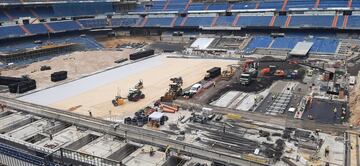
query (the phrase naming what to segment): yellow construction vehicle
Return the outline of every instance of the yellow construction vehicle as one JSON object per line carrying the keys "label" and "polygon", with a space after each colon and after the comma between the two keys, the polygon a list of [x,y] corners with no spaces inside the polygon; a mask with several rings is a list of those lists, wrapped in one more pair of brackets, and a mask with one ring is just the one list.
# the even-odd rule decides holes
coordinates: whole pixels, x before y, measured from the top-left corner
{"label": "yellow construction vehicle", "polygon": [[179,78],[173,78],[169,79],[172,81],[169,85],[169,89],[160,99],[160,101],[165,102],[170,102],[176,99],[177,97],[182,95],[182,89],[181,87],[183,83],[183,81],[181,77],[177,77]]}
{"label": "yellow construction vehicle", "polygon": [[228,65],[226,70],[222,71],[221,75],[221,79],[225,80],[229,80],[234,76],[235,72],[236,72],[237,66],[232,65]]}
{"label": "yellow construction vehicle", "polygon": [[112,99],[112,103],[115,107],[118,106],[125,104],[125,98],[121,97],[120,92],[118,89],[117,94],[113,100]]}

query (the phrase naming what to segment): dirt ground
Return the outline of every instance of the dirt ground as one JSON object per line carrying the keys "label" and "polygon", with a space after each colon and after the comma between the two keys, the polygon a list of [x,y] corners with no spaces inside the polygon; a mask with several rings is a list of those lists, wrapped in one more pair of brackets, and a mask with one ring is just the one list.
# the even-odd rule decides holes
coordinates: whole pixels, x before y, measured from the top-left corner
{"label": "dirt ground", "polygon": [[[215,66],[221,67],[223,68],[230,64],[236,63],[236,61],[226,60],[195,59],[167,58],[163,55],[160,60],[162,62],[156,66],[143,70],[135,74],[130,75],[86,92],[68,98],[50,105],[51,106],[62,109],[67,109],[81,105],[82,106],[72,111],[79,113],[88,115],[90,110],[93,116],[104,118],[108,118],[110,113],[113,119],[122,119],[127,116],[133,116],[134,113],[140,109],[145,107],[161,97],[167,90],[171,77],[183,77],[184,83],[183,87],[188,87],[197,82],[203,79],[205,72],[209,69]],[[126,97],[128,93],[129,88],[133,87],[138,81],[140,79],[144,80],[144,87],[143,91],[146,97],[138,102],[134,103],[126,101],[126,103],[118,107],[114,107],[111,102],[115,95],[119,92],[121,96]]]}
{"label": "dirt ground", "polygon": [[[123,58],[128,58],[130,54],[134,52],[134,49],[123,49],[123,51],[81,51],[55,57],[51,59],[37,62],[31,64],[21,68],[13,69],[7,69],[0,72],[4,76],[12,76],[19,77],[23,75],[27,75],[31,78],[37,80],[37,88],[44,88],[57,84],[50,81],[50,75],[54,72],[63,70],[68,71],[68,80],[74,79],[79,77],[83,75],[89,74],[100,70],[109,67],[117,65],[114,61]],[[44,65],[51,66],[51,70],[44,71],[40,71],[40,67]]]}
{"label": "dirt ground", "polygon": [[148,44],[150,44],[156,41],[158,41],[161,39],[158,37],[146,37],[136,36],[132,36],[130,37],[126,37],[108,38],[97,38],[97,41],[102,44],[105,48],[116,48],[117,45],[125,44],[130,43],[140,43],[144,42]]}
{"label": "dirt ground", "polygon": [[[354,125],[355,126],[359,126],[360,124],[360,86],[359,82],[355,85],[356,86],[351,89],[349,99],[349,105],[351,113],[350,123]],[[359,77],[356,79],[359,80]]]}

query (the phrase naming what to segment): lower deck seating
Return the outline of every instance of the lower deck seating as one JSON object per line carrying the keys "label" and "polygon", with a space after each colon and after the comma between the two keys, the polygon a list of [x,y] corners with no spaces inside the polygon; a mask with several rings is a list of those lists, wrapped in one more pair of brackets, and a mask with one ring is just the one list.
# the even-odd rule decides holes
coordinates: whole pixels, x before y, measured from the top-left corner
{"label": "lower deck seating", "polygon": [[289,27],[293,26],[298,27],[331,27],[332,25],[333,20],[334,16],[292,16],[289,26]]}
{"label": "lower deck seating", "polygon": [[139,18],[114,18],[111,20],[112,24],[110,25],[117,27],[115,26],[122,27],[126,27],[135,26]]}
{"label": "lower deck seating", "polygon": [[245,50],[246,52],[250,52],[252,51],[256,48],[267,48],[271,43],[273,39],[272,37],[266,36],[254,36],[246,47]]}
{"label": "lower deck seating", "polygon": [[60,22],[52,22],[47,24],[56,32],[71,31],[76,30],[80,30],[81,28],[81,26],[74,21],[64,21]]}
{"label": "lower deck seating", "polygon": [[271,48],[277,48],[286,49],[290,49],[294,48],[297,43],[302,41],[305,39],[302,37],[277,37],[279,38],[275,38],[273,44],[272,42]]}
{"label": "lower deck seating", "polygon": [[102,28],[107,26],[108,24],[107,25],[107,20],[105,19],[85,19],[83,20],[79,20],[79,21],[84,27],[89,28]]}
{"label": "lower deck seating", "polygon": [[25,32],[18,26],[4,26],[6,27],[1,27],[0,30],[0,38],[18,37],[26,35],[25,34]]}
{"label": "lower deck seating", "polygon": [[39,24],[27,24],[23,26],[31,33],[34,34],[44,34],[48,33],[48,29],[44,26],[45,25],[41,23]]}
{"label": "lower deck seating", "polygon": [[216,22],[215,26],[232,26],[232,24],[236,16],[219,16]]}
{"label": "lower deck seating", "polygon": [[171,26],[172,20],[173,22],[174,17],[163,17],[159,18],[148,18],[146,24],[143,26],[148,27],[167,27]]}
{"label": "lower deck seating", "polygon": [[185,26],[211,26],[211,25],[213,18],[214,17],[188,17],[184,25]]}
{"label": "lower deck seating", "polygon": [[240,16],[240,17],[237,23],[237,26],[243,27],[250,26],[268,26],[272,18],[272,16]]}

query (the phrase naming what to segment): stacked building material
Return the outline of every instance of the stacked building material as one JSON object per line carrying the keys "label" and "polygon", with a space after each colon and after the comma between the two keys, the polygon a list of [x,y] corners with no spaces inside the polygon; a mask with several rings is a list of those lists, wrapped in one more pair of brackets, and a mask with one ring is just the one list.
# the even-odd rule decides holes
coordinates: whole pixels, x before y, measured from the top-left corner
{"label": "stacked building material", "polygon": [[31,90],[36,89],[36,81],[32,79],[24,77],[22,78],[12,77],[0,76],[0,85],[4,85],[8,86],[10,94],[11,93],[23,93]]}
{"label": "stacked building material", "polygon": [[31,90],[36,89],[36,81],[32,79],[26,79],[26,80],[19,82],[8,85],[9,91],[11,93],[24,93]]}
{"label": "stacked building material", "polygon": [[129,55],[130,59],[131,60],[135,60],[143,58],[149,56],[154,55],[155,51],[154,53],[154,50],[150,49],[152,50],[148,50],[134,53]]}
{"label": "stacked building material", "polygon": [[51,74],[51,81],[55,82],[65,80],[67,77],[67,71],[57,71],[59,72],[55,72]]}

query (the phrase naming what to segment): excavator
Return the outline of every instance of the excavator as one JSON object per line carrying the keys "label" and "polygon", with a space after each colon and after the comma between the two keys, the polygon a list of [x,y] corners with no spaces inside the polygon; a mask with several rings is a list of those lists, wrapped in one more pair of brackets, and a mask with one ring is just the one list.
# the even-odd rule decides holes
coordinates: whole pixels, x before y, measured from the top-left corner
{"label": "excavator", "polygon": [[127,97],[128,101],[131,101],[136,102],[141,99],[144,99],[145,98],[145,94],[143,94],[141,90],[137,89],[131,89],[130,88],[129,93]]}
{"label": "excavator", "polygon": [[140,80],[139,81],[135,86],[134,88],[136,89],[140,89],[139,90],[143,88],[143,80],[142,79]]}

